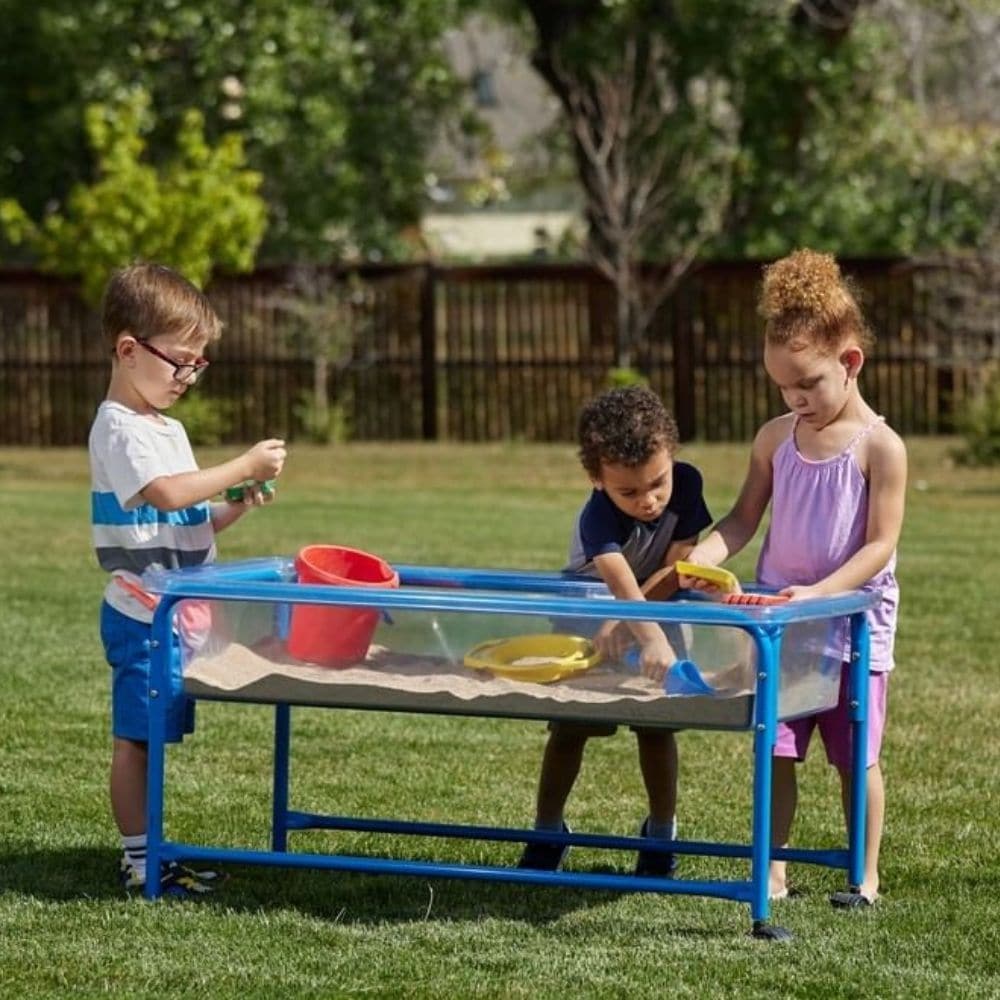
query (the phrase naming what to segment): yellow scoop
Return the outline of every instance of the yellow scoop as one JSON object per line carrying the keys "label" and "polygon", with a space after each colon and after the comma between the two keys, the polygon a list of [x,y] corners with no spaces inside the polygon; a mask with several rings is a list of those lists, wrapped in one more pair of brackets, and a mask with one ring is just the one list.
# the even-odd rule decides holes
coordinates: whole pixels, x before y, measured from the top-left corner
{"label": "yellow scoop", "polygon": [[692,577],[705,580],[717,586],[727,593],[738,592],[739,584],[737,577],[729,571],[720,567],[706,566],[678,560],[673,566],[679,575]]}
{"label": "yellow scoop", "polygon": [[590,640],[580,637],[562,634],[539,634],[485,641],[472,648],[464,657],[464,665],[469,668],[487,670],[498,676],[527,682],[548,683],[557,681],[595,666],[602,658]]}

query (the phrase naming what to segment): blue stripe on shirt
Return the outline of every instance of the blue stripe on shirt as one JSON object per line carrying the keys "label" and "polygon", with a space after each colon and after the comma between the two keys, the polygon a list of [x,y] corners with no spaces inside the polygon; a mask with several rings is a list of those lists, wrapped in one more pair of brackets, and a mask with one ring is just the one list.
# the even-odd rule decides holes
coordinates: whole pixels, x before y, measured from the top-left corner
{"label": "blue stripe on shirt", "polygon": [[162,511],[147,503],[143,503],[128,512],[123,509],[113,492],[105,492],[91,491],[91,523],[96,524],[122,526],[159,523],[188,526],[202,525],[210,518],[210,504],[206,501],[179,510]]}

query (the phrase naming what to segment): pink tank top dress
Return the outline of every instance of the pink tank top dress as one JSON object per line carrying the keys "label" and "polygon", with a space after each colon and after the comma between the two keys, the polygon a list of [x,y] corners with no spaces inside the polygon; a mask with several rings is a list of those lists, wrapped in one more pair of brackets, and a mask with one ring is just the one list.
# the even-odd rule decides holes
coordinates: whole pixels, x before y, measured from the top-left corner
{"label": "pink tank top dress", "polygon": [[[802,457],[795,442],[796,420],[789,436],[778,446],[772,460],[773,485],[771,519],[757,566],[757,582],[772,588],[813,584],[839,568],[865,544],[868,511],[868,486],[855,457],[856,446],[884,419],[880,417],[862,429],[840,454],[828,459],[815,461]],[[889,672],[894,666],[893,651],[899,592],[895,574],[896,555],[894,551],[887,565],[860,588],[882,591],[882,602],[868,613],[870,636],[870,671]],[[825,654],[847,661],[850,648],[848,619],[838,619],[828,636]]]}

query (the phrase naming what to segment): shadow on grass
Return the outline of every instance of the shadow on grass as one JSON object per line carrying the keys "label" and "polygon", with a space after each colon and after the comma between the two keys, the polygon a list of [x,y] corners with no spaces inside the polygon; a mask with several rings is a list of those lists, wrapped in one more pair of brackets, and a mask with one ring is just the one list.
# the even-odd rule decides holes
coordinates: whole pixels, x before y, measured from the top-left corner
{"label": "shadow on grass", "polygon": [[[486,918],[522,921],[534,925],[545,925],[570,912],[609,905],[622,894],[606,891],[421,876],[371,875],[321,869],[292,869],[268,866],[233,865],[225,867],[226,881],[211,895],[192,905],[222,907],[228,912],[255,912],[292,909],[319,919],[359,925],[420,920],[480,920]],[[59,903],[125,900],[117,881],[119,858],[117,851],[95,848],[34,849],[26,846],[0,853],[0,895],[7,892]],[[576,870],[606,873],[611,870],[598,866]]]}
{"label": "shadow on grass", "polygon": [[223,889],[226,907],[253,910],[289,907],[343,923],[361,925],[421,920],[466,921],[497,919],[522,922],[541,926],[558,920],[567,913],[606,906],[621,894],[558,887],[419,876],[373,875],[324,870],[286,870],[234,865],[228,872],[232,877]]}

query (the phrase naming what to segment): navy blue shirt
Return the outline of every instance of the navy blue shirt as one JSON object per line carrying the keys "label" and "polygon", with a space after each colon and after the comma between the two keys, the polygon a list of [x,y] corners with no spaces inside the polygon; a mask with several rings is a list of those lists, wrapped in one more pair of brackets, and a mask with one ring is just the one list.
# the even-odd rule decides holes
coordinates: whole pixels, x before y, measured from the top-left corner
{"label": "navy blue shirt", "polygon": [[594,489],[578,515],[571,543],[567,572],[596,575],[592,560],[597,556],[613,552],[621,552],[628,562],[640,584],[663,566],[668,547],[674,541],[692,538],[712,524],[712,518],[704,499],[702,475],[693,465],[676,461],[673,466],[673,486],[671,496],[662,514],[653,522],[640,521],[620,510],[602,490]]}

